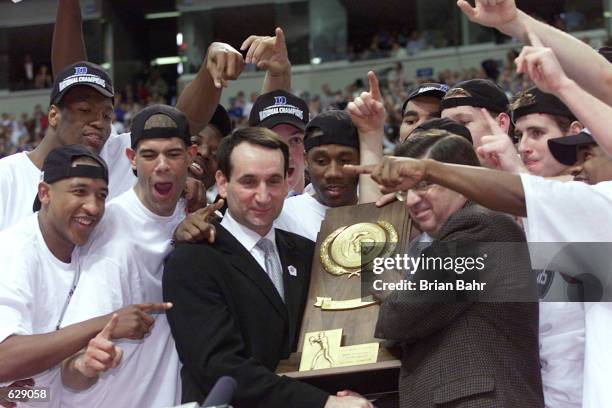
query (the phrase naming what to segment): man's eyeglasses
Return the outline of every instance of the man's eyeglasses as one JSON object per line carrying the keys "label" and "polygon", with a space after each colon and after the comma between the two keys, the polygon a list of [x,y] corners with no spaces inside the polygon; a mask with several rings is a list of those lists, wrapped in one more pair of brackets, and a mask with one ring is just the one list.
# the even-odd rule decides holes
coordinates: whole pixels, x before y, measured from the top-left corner
{"label": "man's eyeglasses", "polygon": [[413,187],[406,191],[399,191],[395,193],[395,196],[398,201],[406,201],[408,191],[412,191],[416,193],[427,193],[430,188],[433,184],[423,180],[418,183]]}

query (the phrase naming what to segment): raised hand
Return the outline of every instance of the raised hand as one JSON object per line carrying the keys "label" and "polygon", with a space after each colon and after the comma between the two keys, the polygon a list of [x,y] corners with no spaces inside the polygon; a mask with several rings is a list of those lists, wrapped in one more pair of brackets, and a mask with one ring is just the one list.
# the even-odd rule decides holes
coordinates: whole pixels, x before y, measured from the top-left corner
{"label": "raised hand", "polygon": [[240,53],[228,44],[217,42],[213,42],[208,49],[206,60],[206,67],[210,74],[214,82],[216,88],[228,87],[228,80],[237,79],[244,69],[244,58]]}
{"label": "raised hand", "polygon": [[210,222],[215,216],[215,212],[223,207],[224,200],[222,199],[216,202],[198,210],[190,214],[183,220],[174,233],[174,240],[177,242],[195,242],[203,240],[207,240],[209,243],[213,243],[215,239],[215,235],[216,231],[214,226]]}
{"label": "raised hand", "polygon": [[369,92],[362,92],[361,95],[348,104],[347,109],[353,122],[358,129],[360,133],[376,132],[380,132],[381,138],[384,127],[386,116],[383,101],[376,75],[371,70],[368,73],[369,88]]}
{"label": "raised hand", "polygon": [[458,0],[457,5],[470,21],[485,26],[496,28],[503,31],[503,27],[511,23],[515,22],[518,16],[518,10],[516,6],[515,0],[476,0],[475,7],[472,7],[468,1],[464,0]]}
{"label": "raised hand", "polygon": [[284,32],[281,28],[276,28],[275,32],[275,36],[261,36],[251,35],[243,42],[240,48],[241,51],[248,50],[245,59],[246,64],[254,63],[260,69],[266,70],[272,75],[280,75],[286,73],[291,67],[288,55]]}
{"label": "raised hand", "polygon": [[514,173],[525,172],[526,170],[510,138],[499,125],[496,120],[492,117],[486,109],[481,109],[481,113],[487,121],[489,128],[489,134],[481,138],[481,146],[476,149],[478,155],[482,164],[488,168],[506,171]]}
{"label": "raised hand", "polygon": [[164,303],[157,303],[135,304],[127,306],[113,313],[118,316],[118,321],[112,333],[114,339],[126,338],[129,339],[142,339],[150,330],[154,322],[154,318],[150,316],[151,313],[160,312],[164,312],[172,307],[172,303],[166,302]]}
{"label": "raised hand", "polygon": [[524,46],[520,54],[515,60],[518,73],[527,73],[540,90],[547,93],[556,94],[569,79],[563,69],[554,52],[551,48],[545,47],[537,35],[525,27],[531,46]]}
{"label": "raised hand", "polygon": [[111,340],[114,336],[118,324],[119,318],[117,314],[113,314],[109,321],[100,333],[90,340],[86,350],[75,359],[74,364],[75,369],[84,376],[88,378],[93,378],[110,369],[118,366],[122,358],[123,350],[115,345]]}

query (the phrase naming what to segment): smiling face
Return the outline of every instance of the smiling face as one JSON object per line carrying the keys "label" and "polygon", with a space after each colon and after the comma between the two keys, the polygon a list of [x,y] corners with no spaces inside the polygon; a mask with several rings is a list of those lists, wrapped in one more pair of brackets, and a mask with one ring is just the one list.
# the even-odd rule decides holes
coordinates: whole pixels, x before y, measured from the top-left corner
{"label": "smiling face", "polygon": [[331,207],[336,207],[356,204],[357,200],[357,188],[359,176],[355,175],[347,175],[342,171],[342,167],[347,164],[355,165],[359,165],[359,152],[357,148],[335,144],[327,144],[311,148],[307,153],[306,159],[310,180],[316,193],[315,198],[322,204]]}
{"label": "smiling face", "polygon": [[575,171],[575,175],[574,180],[584,182],[593,185],[604,181],[608,181],[612,180],[612,159],[604,152],[602,148],[595,144],[579,145],[577,153],[577,163],[574,167]]}
{"label": "smiling face", "polygon": [[[38,194],[41,204],[40,217],[43,231],[49,247],[58,258],[66,261],[75,245],[83,245],[87,242],[95,227],[103,217],[108,189],[106,181],[98,178],[78,177],[73,177],[60,180],[50,184],[43,182],[39,183]],[[98,165],[86,159],[76,159],[72,165]]]}
{"label": "smiling face", "polygon": [[135,188],[135,192],[145,207],[154,213],[161,216],[169,216],[174,212],[176,205],[184,190],[188,168],[192,161],[196,150],[195,145],[187,148],[182,140],[176,137],[166,139],[162,138],[146,139],[139,141],[135,151],[129,148],[125,151],[132,164],[132,168],[136,170],[138,178]]}
{"label": "smiling face", "polygon": [[51,106],[49,114],[49,123],[56,131],[61,145],[81,144],[94,153],[99,153],[110,135],[113,111],[113,104],[111,98],[106,97],[89,86],[77,86],[66,93],[59,103],[61,108],[55,105]]}
{"label": "smiling face", "polygon": [[197,153],[194,159],[194,164],[197,164],[201,170],[201,174],[197,174],[197,178],[202,182],[207,189],[211,187],[215,184],[215,174],[217,170],[217,166],[216,153],[220,142],[222,138],[221,132],[215,127],[211,125],[207,125],[198,135],[192,136],[192,143],[197,146]]}
{"label": "smiling face", "polygon": [[546,177],[556,176],[561,174],[568,168],[556,160],[549,150],[547,140],[560,137],[567,135],[559,128],[553,117],[547,114],[533,113],[519,118],[516,122],[515,133],[519,141],[518,150],[522,160],[530,174]]}
{"label": "smiling face", "polygon": [[236,221],[262,236],[268,233],[274,221],[282,211],[283,203],[288,191],[287,177],[284,168],[284,160],[282,152],[278,149],[273,149],[246,142],[242,142],[234,147],[230,155],[230,162],[231,174],[226,175],[219,170],[216,175],[216,180],[219,190],[219,194],[226,199],[228,210]]}
{"label": "smiling face", "polygon": [[415,188],[410,190],[406,194],[406,205],[413,221],[419,230],[426,233],[435,238],[442,227],[448,220],[450,216],[464,206],[467,200],[464,196],[452,190],[436,185],[426,183],[422,183]]}
{"label": "smiling face", "polygon": [[289,163],[288,178],[289,190],[301,193],[304,188],[304,172],[305,168],[304,153],[304,146],[303,142],[304,138],[304,132],[294,126],[287,124],[280,124],[271,128],[271,130],[278,134],[281,138],[289,147]]}

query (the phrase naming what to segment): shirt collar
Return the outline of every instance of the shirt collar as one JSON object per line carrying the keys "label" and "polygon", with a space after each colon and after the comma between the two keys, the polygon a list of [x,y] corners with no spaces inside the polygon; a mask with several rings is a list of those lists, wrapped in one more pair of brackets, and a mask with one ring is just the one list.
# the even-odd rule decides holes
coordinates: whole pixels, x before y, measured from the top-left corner
{"label": "shirt collar", "polygon": [[261,238],[268,238],[276,248],[275,235],[275,231],[274,227],[271,227],[269,232],[263,237],[254,231],[241,224],[233,218],[229,209],[228,208],[220,224],[229,232],[230,232],[250,253]]}

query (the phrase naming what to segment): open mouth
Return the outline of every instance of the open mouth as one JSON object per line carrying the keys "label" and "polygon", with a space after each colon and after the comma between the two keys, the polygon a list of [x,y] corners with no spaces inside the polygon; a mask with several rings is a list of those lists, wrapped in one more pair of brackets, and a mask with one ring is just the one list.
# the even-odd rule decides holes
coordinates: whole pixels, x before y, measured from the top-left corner
{"label": "open mouth", "polygon": [[198,163],[195,161],[193,161],[190,167],[190,171],[197,177],[201,177],[204,173],[204,171],[203,166],[202,166]]}
{"label": "open mouth", "polygon": [[157,194],[162,197],[168,197],[172,191],[173,183],[154,183],[154,188]]}
{"label": "open mouth", "polygon": [[295,173],[295,168],[293,167],[289,167],[288,170],[288,178],[291,178]]}

